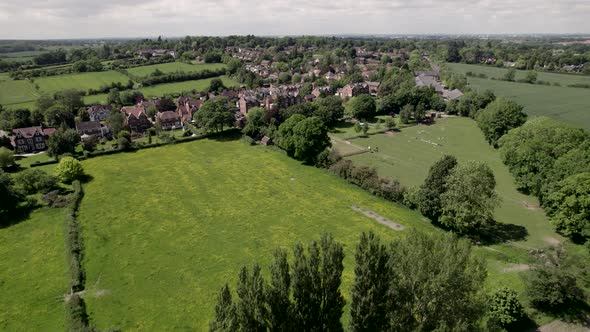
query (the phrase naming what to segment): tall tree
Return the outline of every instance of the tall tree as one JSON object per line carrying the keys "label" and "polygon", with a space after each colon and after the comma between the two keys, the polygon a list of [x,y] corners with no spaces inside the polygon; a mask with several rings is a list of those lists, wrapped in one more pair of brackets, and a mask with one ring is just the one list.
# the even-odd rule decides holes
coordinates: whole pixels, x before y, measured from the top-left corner
{"label": "tall tree", "polygon": [[80,143],[80,136],[75,129],[66,129],[60,128],[53,133],[49,138],[47,143],[48,147],[48,155],[56,158],[61,155],[67,153],[74,154],[76,146]]}
{"label": "tall tree", "polygon": [[491,169],[484,163],[471,161],[455,167],[446,181],[445,191],[441,196],[441,202],[442,210],[440,223],[461,233],[466,233],[477,229],[477,227],[493,222],[493,214],[495,207],[499,204],[499,200],[495,190],[496,183],[494,175]]}
{"label": "tall tree", "polygon": [[196,122],[199,126],[204,128],[208,131],[213,131],[218,132],[223,131],[224,127],[228,126],[232,126],[235,120],[234,114],[227,106],[227,99],[222,97],[217,97],[214,99],[209,100],[204,103],[199,111],[195,113],[194,118]]}
{"label": "tall tree", "polygon": [[543,202],[547,212],[551,217],[551,222],[559,232],[566,236],[583,239],[590,239],[590,173],[586,172],[573,175],[556,184],[555,189]]}
{"label": "tall tree", "polygon": [[210,323],[209,330],[212,332],[229,332],[238,330],[238,323],[236,315],[236,308],[234,304],[233,304],[231,292],[228,285],[226,283],[222,288],[218,296],[217,303],[215,307],[215,315],[214,319]]}
{"label": "tall tree", "polygon": [[[22,199],[21,195],[14,189],[12,177],[1,169],[0,170],[0,216],[14,210]],[[0,218],[0,225],[2,225],[9,218]]]}
{"label": "tall tree", "polygon": [[419,211],[425,216],[434,221],[437,221],[442,211],[441,200],[441,196],[446,189],[446,185],[447,179],[457,164],[457,160],[454,156],[446,155],[432,165],[424,182],[419,189],[417,197],[417,203]]}
{"label": "tall tree", "polygon": [[283,250],[277,250],[274,254],[274,260],[270,268],[270,273],[271,277],[269,286],[266,289],[266,293],[268,320],[268,326],[270,331],[288,331],[294,329],[294,323],[291,316],[291,303],[290,296],[291,278],[289,266],[287,259],[287,252]]}
{"label": "tall tree", "polygon": [[267,329],[265,318],[267,317],[265,303],[265,289],[264,280],[261,274],[261,269],[259,265],[255,264],[252,269],[251,274],[246,267],[243,267],[239,275],[237,286],[237,292],[239,299],[236,304],[236,316],[241,330],[246,331],[266,331]]}
{"label": "tall tree", "polygon": [[354,118],[359,119],[368,119],[373,118],[376,114],[376,103],[373,97],[367,94],[363,94],[352,98],[348,103],[349,112]]}
{"label": "tall tree", "polygon": [[350,312],[351,314],[350,331],[384,331],[388,330],[389,326],[386,318],[387,310],[389,280],[388,275],[388,252],[385,246],[380,243],[380,239],[372,232],[367,233],[362,233],[355,254],[355,277],[351,292],[352,299]]}
{"label": "tall tree", "polygon": [[405,238],[396,241],[391,245],[389,264],[390,286],[389,291],[388,316],[390,330],[397,331],[470,331],[475,327],[483,315],[484,309],[482,292],[486,271],[484,262],[474,255],[468,241],[459,239],[452,234],[428,235],[411,230]]}
{"label": "tall tree", "polygon": [[476,120],[478,124],[489,144],[496,146],[498,140],[511,129],[519,127],[526,122],[527,116],[523,111],[523,106],[520,105],[510,100],[499,98],[487,105],[487,107],[478,113],[476,117]]}

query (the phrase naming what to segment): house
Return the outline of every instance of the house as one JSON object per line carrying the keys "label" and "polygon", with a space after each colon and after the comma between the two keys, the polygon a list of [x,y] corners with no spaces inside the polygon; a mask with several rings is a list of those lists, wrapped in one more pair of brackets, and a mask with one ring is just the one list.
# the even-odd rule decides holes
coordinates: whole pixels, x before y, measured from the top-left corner
{"label": "house", "polygon": [[180,117],[182,121],[187,121],[189,122],[193,120],[194,115],[200,108],[204,102],[203,100],[199,99],[195,99],[189,96],[180,96],[177,101],[178,105],[176,112]]}
{"label": "house", "polygon": [[334,91],[331,86],[323,86],[321,87],[316,87],[312,90],[311,94],[315,96],[316,98],[323,97],[331,95],[334,95]]}
{"label": "house", "polygon": [[148,128],[152,127],[152,123],[146,113],[145,108],[136,106],[134,107],[124,107],[120,110],[125,116],[125,124],[131,131],[141,133],[145,132]]}
{"label": "house", "polygon": [[369,88],[368,84],[364,83],[352,83],[345,85],[338,93],[340,97],[345,98],[349,98],[357,96],[361,94],[369,94]]}
{"label": "house", "polygon": [[17,153],[33,153],[45,150],[47,147],[47,139],[57,130],[54,128],[44,128],[40,125],[35,127],[19,128],[12,130],[11,143]]}
{"label": "house", "polygon": [[272,140],[268,136],[264,136],[261,140],[261,144],[266,145],[271,145],[273,144]]}
{"label": "house", "polygon": [[172,111],[166,111],[164,112],[157,112],[156,117],[156,121],[159,125],[161,129],[166,130],[171,130],[183,127],[182,126],[181,118],[176,112]]}
{"label": "house", "polygon": [[241,113],[245,116],[251,108],[258,107],[260,106],[260,102],[253,96],[251,95],[244,95],[239,99],[238,103],[238,107]]}
{"label": "house", "polygon": [[76,123],[76,129],[79,135],[83,136],[85,135],[90,136],[94,135],[94,136],[103,138],[107,136],[109,132],[109,129],[98,121],[81,121]]}
{"label": "house", "polygon": [[89,107],[87,110],[88,116],[89,114],[90,121],[105,121],[112,112],[112,107],[109,105],[96,105]]}
{"label": "house", "polygon": [[369,89],[369,93],[372,95],[377,95],[380,86],[380,82],[369,82],[365,83],[367,84]]}
{"label": "house", "polygon": [[459,90],[458,89],[450,90],[445,89],[443,92],[443,98],[449,101],[454,100],[459,100],[463,95],[463,93]]}

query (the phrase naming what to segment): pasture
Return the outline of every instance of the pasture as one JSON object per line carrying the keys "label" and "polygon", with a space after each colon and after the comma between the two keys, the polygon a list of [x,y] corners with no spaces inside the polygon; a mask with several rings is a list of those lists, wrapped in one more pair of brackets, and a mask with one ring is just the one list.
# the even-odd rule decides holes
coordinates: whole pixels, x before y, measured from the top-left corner
{"label": "pasture", "polygon": [[[161,97],[167,94],[179,94],[183,92],[189,92],[194,90],[198,92],[206,91],[209,87],[210,83],[213,78],[196,80],[180,82],[160,84],[152,86],[136,89],[143,93],[145,97]],[[84,97],[84,101],[86,105],[97,104],[106,102],[107,94],[99,94]],[[240,84],[225,75],[220,77],[226,87],[234,87]]]}
{"label": "pasture", "polygon": [[436,231],[415,212],[377,198],[348,184],[325,171],[305,166],[281,153],[262,147],[249,147],[238,141],[226,142],[203,140],[194,142],[87,160],[83,162],[85,170],[95,178],[85,186],[85,195],[80,211],[86,251],[84,264],[87,274],[86,304],[92,321],[101,329],[116,327],[125,330],[206,330],[212,317],[217,292],[227,279],[233,287],[240,266],[260,262],[266,270],[276,247],[291,248],[296,241],[306,242],[319,238],[323,231],[332,232],[336,239],[344,244],[346,253],[343,291],[347,294],[353,277],[354,251],[360,232],[373,230],[388,241],[400,234],[353,210],[352,205],[372,210],[407,227]]}
{"label": "pasture", "polygon": [[[539,80],[562,83],[562,86],[552,86],[502,81],[472,77],[468,78],[469,86],[477,91],[492,90],[496,95],[511,99],[525,107],[525,112],[531,116],[547,116],[568,123],[573,126],[580,127],[590,130],[590,89],[566,87],[567,84],[583,83],[587,85],[590,81],[590,76],[586,76],[546,73],[539,72]],[[491,77],[501,77],[507,69],[471,65],[449,64],[450,68],[462,72],[471,71],[477,73],[486,73]],[[517,78],[524,75],[523,71],[519,72]]]}
{"label": "pasture", "polygon": [[171,62],[167,63],[137,67],[127,69],[127,71],[131,76],[144,77],[148,76],[154,72],[157,69],[164,73],[185,72],[187,73],[192,72],[199,72],[205,70],[214,70],[223,69],[227,66],[224,64],[213,63],[211,64],[204,63],[194,64],[190,64],[182,62]]}
{"label": "pasture", "polygon": [[7,106],[14,104],[29,102],[36,100],[39,94],[39,93],[28,80],[12,80],[5,72],[0,75],[0,105]]}
{"label": "pasture", "polygon": [[50,209],[46,208],[32,212],[28,218],[14,225],[4,228],[0,228],[0,270],[0,314],[0,331],[64,331],[65,325],[64,294],[68,293],[67,263],[65,250],[64,227],[65,210],[61,209]]}
{"label": "pasture", "polygon": [[77,89],[85,92],[89,89],[97,89],[104,86],[119,82],[125,84],[129,81],[128,77],[116,71],[108,71],[104,72],[100,72],[82,73],[53,76],[36,78],[33,83],[38,85],[41,92],[48,93],[54,93],[58,91],[69,89]]}

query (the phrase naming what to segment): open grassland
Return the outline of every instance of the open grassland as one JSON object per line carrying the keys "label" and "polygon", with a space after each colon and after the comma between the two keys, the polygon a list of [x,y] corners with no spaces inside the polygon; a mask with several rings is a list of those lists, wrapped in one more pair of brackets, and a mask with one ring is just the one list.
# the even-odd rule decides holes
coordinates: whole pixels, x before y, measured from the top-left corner
{"label": "open grassland", "polygon": [[[179,94],[182,92],[189,92],[194,90],[198,92],[206,91],[209,87],[210,83],[213,78],[196,80],[155,85],[138,89],[141,92],[147,97],[160,97],[169,94]],[[98,95],[85,96],[84,101],[87,105],[105,103],[107,98],[107,94],[98,94]],[[234,87],[240,84],[225,75],[220,77],[226,87]]]}
{"label": "open grassland", "polygon": [[3,73],[4,74],[0,74],[0,105],[9,106],[13,104],[17,104],[26,102],[30,102],[36,100],[39,94],[28,80],[12,80],[7,74]]}
{"label": "open grassland", "polygon": [[195,64],[191,64],[180,62],[170,62],[172,63],[167,63],[152,65],[131,68],[126,71],[133,76],[143,77],[148,76],[154,72],[157,69],[164,73],[172,73],[180,71],[188,73],[193,72],[199,72],[205,70],[215,70],[227,68],[225,64],[209,64],[203,63]]}
{"label": "open grassland", "polygon": [[0,331],[63,331],[65,327],[65,315],[63,297],[68,291],[67,268],[64,244],[64,209],[43,209],[35,211],[24,221],[0,230],[0,295]]}
{"label": "open grassland", "polygon": [[343,290],[347,293],[353,277],[353,254],[360,232],[374,230],[387,241],[400,234],[353,210],[350,206],[355,205],[372,210],[406,226],[436,231],[416,213],[368,194],[321,170],[303,166],[279,152],[261,147],[250,147],[236,141],[224,142],[204,140],[121,155],[108,156],[84,161],[85,170],[95,178],[85,188],[85,195],[80,212],[86,251],[84,265],[87,272],[87,306],[92,320],[101,329],[116,327],[126,330],[206,330],[212,316],[217,292],[227,279],[233,286],[241,265],[261,262],[266,270],[276,247],[290,248],[296,242],[318,239],[323,231],[330,232],[345,245],[346,254]]}
{"label": "open grassland", "polygon": [[[468,78],[469,85],[476,90],[481,91],[489,89],[497,95],[511,99],[525,107],[525,112],[531,116],[546,116],[580,127],[590,130],[590,89],[566,87],[570,84],[590,84],[590,76],[548,73],[538,72],[539,80],[560,84],[563,86],[552,86],[502,81],[472,77]],[[491,77],[501,77],[508,69],[472,65],[456,64],[448,64],[451,69],[463,73],[470,71],[477,73],[483,73]],[[525,72],[519,71],[516,79],[524,77]]]}
{"label": "open grassland", "polygon": [[77,89],[85,92],[89,89],[97,89],[104,86],[119,82],[124,84],[130,81],[128,77],[116,71],[108,71],[104,72],[81,73],[36,78],[33,84],[37,84],[42,92],[47,93],[54,93],[58,91],[69,89]]}

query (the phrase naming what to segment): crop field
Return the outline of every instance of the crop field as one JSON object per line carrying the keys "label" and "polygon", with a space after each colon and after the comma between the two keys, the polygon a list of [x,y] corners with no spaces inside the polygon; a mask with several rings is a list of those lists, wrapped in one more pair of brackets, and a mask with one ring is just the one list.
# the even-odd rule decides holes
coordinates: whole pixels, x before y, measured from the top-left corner
{"label": "crop field", "polygon": [[204,140],[195,142],[87,160],[83,162],[85,170],[95,178],[85,186],[85,195],[80,212],[86,250],[84,264],[87,274],[87,307],[93,322],[101,329],[116,327],[125,330],[206,330],[212,316],[217,292],[227,279],[233,286],[241,265],[261,262],[266,270],[276,247],[291,248],[296,241],[306,242],[319,238],[323,231],[332,232],[336,239],[344,244],[347,256],[343,290],[347,293],[353,277],[353,254],[360,232],[374,230],[387,241],[400,234],[353,210],[351,205],[358,205],[376,212],[406,226],[436,231],[416,213],[370,195],[321,170],[305,166],[278,152],[262,147],[250,147],[236,141],[226,142]]}
{"label": "crop field", "polygon": [[[160,97],[166,94],[179,94],[183,92],[195,90],[200,92],[208,89],[212,78],[208,79],[196,80],[163,84],[137,89],[140,91],[147,97]],[[107,94],[98,94],[84,97],[84,102],[88,105],[102,103],[106,102]],[[238,86],[240,84],[225,75],[220,77],[226,87]]]}
{"label": "crop field", "polygon": [[33,212],[27,219],[6,228],[0,228],[0,295],[0,331],[63,331],[65,327],[64,294],[68,293],[67,264],[64,245],[64,209],[41,209]]}
{"label": "crop field", "polygon": [[[497,95],[511,99],[525,107],[525,111],[531,116],[546,116],[580,127],[590,130],[590,89],[566,87],[566,84],[582,83],[587,85],[590,81],[590,76],[582,76],[539,72],[539,79],[552,82],[560,82],[561,86],[551,86],[503,81],[471,77],[467,78],[470,86],[476,90],[482,91],[489,89]],[[500,77],[505,69],[471,65],[450,64],[450,67],[461,72],[472,71],[476,73],[498,72],[498,74],[487,74],[491,77]],[[524,75],[520,71],[518,75]]]}
{"label": "crop field", "polygon": [[70,89],[77,89],[85,92],[89,89],[97,89],[103,86],[118,82],[125,84],[129,81],[128,77],[115,71],[109,71],[105,72],[82,73],[45,77],[36,78],[33,83],[38,85],[40,90],[45,93],[52,93],[63,90]]}
{"label": "crop field", "polygon": [[180,62],[170,62],[172,63],[167,63],[152,65],[131,68],[126,71],[133,76],[143,77],[148,76],[154,72],[157,69],[164,73],[171,73],[179,71],[182,71],[187,73],[192,72],[199,72],[207,69],[212,70],[224,69],[227,66],[224,64],[208,64],[204,63],[196,64],[191,64]]}

